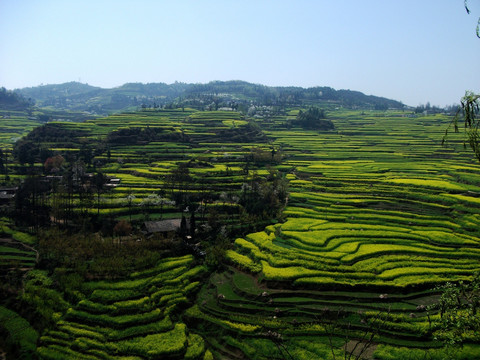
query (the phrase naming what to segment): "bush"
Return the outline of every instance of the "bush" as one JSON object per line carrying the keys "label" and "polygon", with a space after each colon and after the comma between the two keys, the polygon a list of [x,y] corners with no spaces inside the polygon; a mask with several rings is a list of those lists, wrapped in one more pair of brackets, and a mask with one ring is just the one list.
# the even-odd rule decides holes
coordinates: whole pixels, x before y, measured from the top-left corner
{"label": "bush", "polygon": [[129,235],[132,231],[132,226],[129,222],[124,220],[121,220],[114,226],[113,233],[119,236],[125,236]]}
{"label": "bush", "polygon": [[138,337],[128,340],[120,341],[118,344],[118,350],[124,353],[132,354],[152,359],[158,358],[162,356],[175,355],[179,355],[185,351],[187,342],[187,338],[185,332],[186,328],[185,324],[177,323],[172,331],[163,333],[148,335],[144,337]]}
{"label": "bush", "polygon": [[250,258],[244,255],[238,253],[232,250],[227,250],[226,253],[226,258],[242,268],[250,271],[254,273],[260,272],[262,269],[261,265],[252,261]]}
{"label": "bush", "polygon": [[185,354],[184,359],[188,360],[192,360],[200,358],[201,354],[203,354],[203,353],[205,349],[205,344],[203,339],[200,335],[194,334],[190,334],[188,337],[188,345],[187,350]]}

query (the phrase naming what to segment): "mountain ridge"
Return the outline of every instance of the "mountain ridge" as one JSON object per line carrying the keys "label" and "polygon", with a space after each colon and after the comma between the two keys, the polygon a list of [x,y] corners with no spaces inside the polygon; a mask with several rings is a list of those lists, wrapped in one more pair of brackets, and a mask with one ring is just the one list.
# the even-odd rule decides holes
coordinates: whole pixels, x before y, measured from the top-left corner
{"label": "mountain ridge", "polygon": [[229,81],[213,81],[204,84],[175,82],[171,84],[161,83],[126,83],[120,86],[112,88],[102,88],[73,81],[61,84],[52,84],[18,89],[14,91],[28,98],[34,99],[37,106],[104,114],[119,112],[141,107],[187,106],[202,109],[210,107],[239,106],[259,105],[276,106],[307,106],[312,102],[323,102],[334,103],[347,107],[362,107],[378,109],[399,108],[406,107],[401,102],[394,100],[372,95],[367,95],[359,91],[345,90],[336,90],[330,87],[315,87],[305,88],[297,86],[270,86],[238,80]]}

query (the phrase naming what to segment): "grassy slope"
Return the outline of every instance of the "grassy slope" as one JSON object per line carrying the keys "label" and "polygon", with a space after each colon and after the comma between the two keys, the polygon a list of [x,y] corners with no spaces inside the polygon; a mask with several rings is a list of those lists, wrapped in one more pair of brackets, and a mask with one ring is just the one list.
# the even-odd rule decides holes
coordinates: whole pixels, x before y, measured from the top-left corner
{"label": "grassy slope", "polygon": [[[84,355],[107,358],[121,356],[148,358],[171,351],[171,356],[181,357],[196,346],[196,357],[209,356],[208,347],[215,357],[264,359],[285,356],[285,348],[277,345],[268,330],[280,333],[286,348],[295,359],[328,358],[331,354],[328,334],[333,334],[332,343],[338,356],[342,353],[343,338],[348,323],[358,324],[357,336],[375,319],[375,312],[389,312],[377,337],[379,358],[387,358],[385,353],[409,354],[402,347],[434,349],[440,345],[434,341],[426,312],[416,307],[435,301],[434,285],[447,281],[468,280],[480,266],[479,232],[480,210],[477,194],[480,190],[479,167],[468,154],[439,146],[448,119],[441,116],[410,118],[395,114],[372,112],[363,115],[359,112],[341,110],[331,115],[338,131],[325,133],[286,128],[287,117],[274,118],[265,126],[275,145],[283,149],[286,158],[278,168],[288,174],[291,187],[285,222],[238,240],[229,254],[233,267],[222,274],[214,274],[200,292],[195,304],[181,318],[178,311],[170,324],[165,315],[170,299],[175,303],[182,299],[160,283],[154,291],[144,285],[153,281],[150,274],[120,283],[92,284],[83,301],[72,308],[58,324],[59,329],[44,335],[40,352],[44,358]],[[121,217],[127,210],[142,220],[144,209],[141,204],[151,194],[165,187],[164,176],[176,163],[194,158],[212,164],[211,168],[193,168],[191,172],[197,181],[210,181],[218,192],[241,184],[239,160],[255,146],[269,146],[249,143],[218,142],[217,131],[244,125],[236,114],[226,112],[198,113],[188,109],[184,112],[170,111],[117,115],[80,124],[65,123],[57,125],[88,130],[88,138],[102,140],[114,129],[125,127],[160,127],[171,133],[184,133],[196,141],[195,145],[180,141],[163,141],[135,146],[112,146],[110,160],[105,153],[98,157],[108,162],[103,172],[121,179],[121,185],[102,197],[101,211]],[[340,327],[332,330],[324,319],[332,319],[341,311]],[[170,350],[153,348],[153,343],[161,339],[172,345]],[[130,292],[111,295],[126,286]],[[188,191],[201,191],[194,182]],[[128,194],[135,194],[135,200],[129,205]],[[147,336],[143,342],[137,339],[140,333]],[[52,149],[60,151],[58,144],[49,144]],[[479,348],[471,347],[464,351],[476,352]],[[114,334],[113,338],[105,339],[106,332]],[[189,287],[189,275],[183,286]],[[153,353],[144,352],[150,345]]]}

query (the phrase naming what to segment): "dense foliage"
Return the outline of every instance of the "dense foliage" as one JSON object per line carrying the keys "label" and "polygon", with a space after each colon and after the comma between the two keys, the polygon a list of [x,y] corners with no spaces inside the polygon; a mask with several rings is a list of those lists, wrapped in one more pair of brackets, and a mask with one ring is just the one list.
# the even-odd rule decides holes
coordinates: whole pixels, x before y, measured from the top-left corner
{"label": "dense foliage", "polygon": [[304,111],[299,111],[296,121],[301,127],[305,129],[318,130],[322,130],[324,131],[329,130],[333,130],[335,127],[331,120],[326,119],[325,111],[316,107],[310,107],[307,111],[303,112]]}
{"label": "dense foliage", "polygon": [[25,110],[31,108],[35,102],[30,98],[27,99],[21,95],[19,93],[7,90],[3,86],[0,90],[0,109],[9,110]]}

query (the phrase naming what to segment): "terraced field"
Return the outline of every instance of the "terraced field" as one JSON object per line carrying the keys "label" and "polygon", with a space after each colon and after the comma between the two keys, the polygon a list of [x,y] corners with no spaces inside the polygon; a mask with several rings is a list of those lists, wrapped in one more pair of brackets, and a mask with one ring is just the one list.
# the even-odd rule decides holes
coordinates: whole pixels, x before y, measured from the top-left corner
{"label": "terraced field", "polygon": [[[290,125],[298,109],[266,121],[246,119],[236,112],[201,112],[186,109],[154,111],[117,115],[80,124],[58,123],[50,126],[80,132],[76,142],[63,143],[61,139],[45,144],[56,153],[79,153],[82,141],[106,145],[95,156],[97,168],[107,175],[120,180],[111,190],[102,192],[95,201],[83,204],[80,198],[73,199],[76,209],[139,223],[145,220],[181,216],[173,198],[180,192],[201,196],[208,188],[213,200],[207,205],[221,209],[238,208],[238,196],[252,178],[269,174],[266,164],[279,170],[290,181],[288,203],[283,213],[284,219],[259,231],[232,240],[232,246],[226,253],[227,269],[207,276],[207,270],[191,256],[164,259],[153,268],[134,273],[128,279],[89,281],[83,286],[78,301],[70,303],[65,314],[58,313],[55,328],[41,336],[38,354],[43,359],[78,358],[129,359],[179,358],[200,359],[335,359],[364,349],[365,359],[441,359],[447,356],[440,342],[436,340],[438,312],[432,305],[438,301],[439,293],[435,286],[448,282],[469,281],[480,268],[480,167],[461,145],[461,136],[451,135],[449,148],[440,147],[441,138],[450,119],[443,115],[413,117],[403,112],[348,111],[341,109],[327,113],[337,130],[328,132],[309,131]],[[479,338],[474,333],[454,356],[458,359],[480,358]],[[190,178],[182,184],[172,182],[170,175],[182,164],[188,164]],[[236,213],[230,222],[238,222],[240,216]],[[254,164],[255,155],[263,159]]]}
{"label": "terraced field", "polygon": [[[28,359],[32,358],[36,351],[36,342],[38,338],[38,334],[25,319],[21,317],[16,313],[0,305],[0,333],[2,336],[0,344],[3,346],[14,349],[13,353],[21,359]],[[0,355],[5,355],[1,351]]]}
{"label": "terraced field", "polygon": [[6,111],[0,109],[0,144],[2,148],[11,146],[11,144],[25,135],[34,128],[40,125],[38,120],[33,120],[28,118],[24,112]]}
{"label": "terraced field", "polygon": [[76,112],[58,111],[51,109],[42,109],[39,111],[21,111],[0,109],[0,148],[6,149],[10,149],[13,143],[29,133],[33,129],[40,126],[47,120],[80,121],[84,119],[92,118],[93,117],[84,113]]}
{"label": "terraced field", "polygon": [[[182,187],[183,192],[199,196],[208,189],[217,197],[220,193],[234,189],[238,190],[245,179],[243,165],[245,157],[251,153],[251,149],[264,148],[269,149],[264,136],[245,121],[239,113],[229,111],[201,112],[189,109],[179,110],[145,111],[137,113],[114,115],[107,118],[91,120],[84,123],[58,123],[49,124],[53,130],[74,131],[78,133],[74,141],[66,142],[60,138],[43,144],[55,153],[78,153],[82,142],[88,139],[95,144],[102,144],[102,153],[94,157],[96,162],[105,164],[96,168],[106,175],[119,180],[115,187],[103,193],[97,207],[85,209],[79,198],[74,199],[74,208],[78,211],[98,212],[102,215],[137,221],[144,221],[146,213],[148,219],[157,219],[163,216],[170,217],[180,216],[172,205],[170,197]],[[179,164],[188,163],[190,182],[180,184],[169,181],[168,177]],[[262,175],[262,169],[256,172]]]}
{"label": "terraced field", "polygon": [[26,248],[21,244],[12,240],[7,238],[5,239],[0,238],[0,269],[8,269],[12,267],[29,268],[35,267],[36,259],[36,255],[31,248]]}
{"label": "terraced field", "polygon": [[9,271],[14,270],[27,271],[35,266],[38,261],[38,254],[34,248],[32,248],[34,237],[28,234],[12,230],[11,228],[13,224],[7,220],[2,218],[0,221],[0,278],[6,277]]}
{"label": "terraced field", "polygon": [[200,285],[200,280],[205,271],[204,266],[195,266],[193,256],[186,256],[179,258],[166,258],[149,270],[131,274],[130,278],[119,282],[106,281],[88,282],[83,287],[82,300],[68,310],[63,318],[57,322],[54,330],[50,330],[40,338],[40,346],[37,351],[41,359],[62,359],[67,358],[90,359],[141,359],[172,358],[197,359],[209,355],[202,338],[187,328],[178,317],[181,310],[190,303],[193,294]]}
{"label": "terraced field", "polygon": [[[435,316],[424,310],[436,300],[435,285],[469,279],[480,269],[479,215],[478,196],[480,192],[479,168],[470,156],[437,146],[446,122],[440,116],[414,119],[399,117],[392,118],[356,117],[352,115],[336,122],[338,134],[291,131],[274,131],[270,133],[290,156],[280,167],[289,173],[291,191],[286,211],[287,221],[236,240],[234,249],[227,254],[234,266],[221,282],[213,280],[215,288],[209,293],[202,293],[206,305],[198,307],[199,317],[218,316],[229,318],[225,314],[234,313],[245,323],[284,334],[293,349],[297,349],[295,329],[308,327],[314,323],[325,326],[332,313],[342,311],[344,331],[351,322],[364,327],[373,314],[388,313],[389,320],[379,329],[378,342],[391,345],[424,348],[439,346],[432,341]],[[267,358],[255,349],[253,358]],[[375,356],[383,358],[381,346]],[[317,332],[324,336],[329,332],[324,329]],[[299,355],[295,358],[308,358],[313,355]],[[236,346],[248,352],[248,346]],[[479,348],[469,350],[480,355]],[[340,351],[342,341],[335,348]],[[275,350],[270,341],[270,351]]]}

